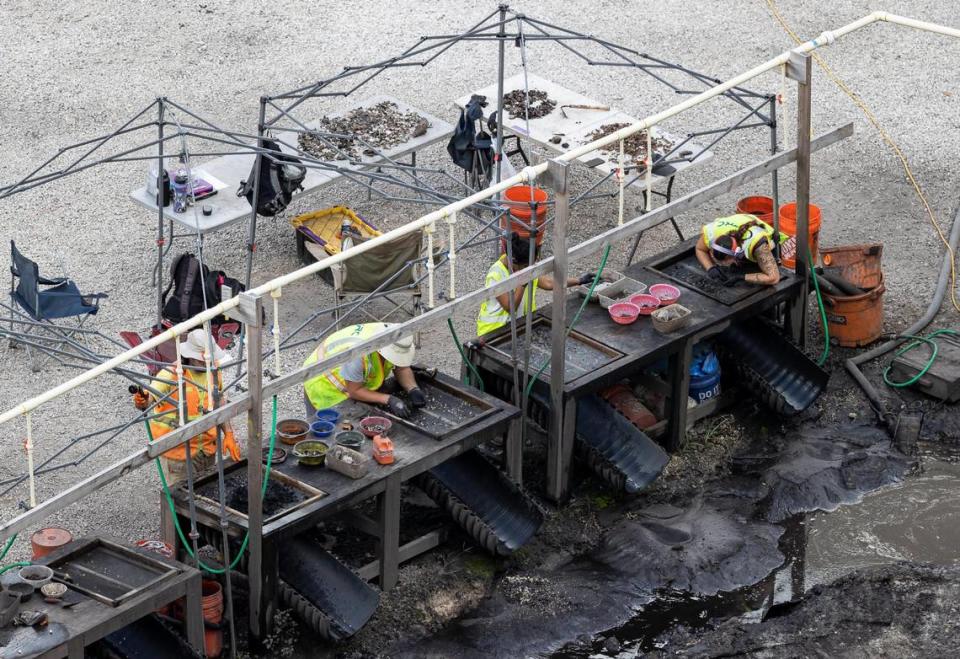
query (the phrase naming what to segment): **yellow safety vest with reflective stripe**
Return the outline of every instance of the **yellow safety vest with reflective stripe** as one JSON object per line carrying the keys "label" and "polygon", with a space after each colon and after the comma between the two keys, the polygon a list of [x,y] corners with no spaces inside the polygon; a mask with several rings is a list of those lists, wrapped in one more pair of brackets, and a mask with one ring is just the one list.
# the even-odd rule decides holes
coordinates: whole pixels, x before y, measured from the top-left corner
{"label": "yellow safety vest with reflective stripe", "polygon": [[[483,301],[480,308],[477,319],[477,336],[481,336],[502,327],[510,321],[509,309],[503,309],[495,297]],[[492,264],[486,276],[485,286],[488,287],[507,278],[510,274],[505,264],[505,254]],[[538,282],[538,278],[528,285],[524,294],[524,314],[527,310],[536,311],[536,293]]]}
{"label": "yellow safety vest with reflective stripe", "polygon": [[[342,352],[357,344],[385,331],[387,326],[383,323],[356,324],[342,329],[327,337],[304,362],[305,367],[323,358]],[[306,381],[304,386],[307,397],[316,409],[323,409],[337,405],[348,398],[347,393],[346,382],[340,373],[340,366],[325,372]],[[378,353],[378,351],[362,357],[364,378],[363,387],[372,391],[380,388],[393,369],[393,365]]]}
{"label": "yellow safety vest with reflective stripe", "polygon": [[[704,243],[709,249],[718,237],[735,233],[740,227],[748,222],[760,222],[760,226],[751,227],[745,234],[742,246],[747,259],[755,262],[754,251],[758,244],[765,238],[772,248],[774,232],[772,227],[760,220],[756,216],[748,214],[738,214],[731,216],[718,218],[704,226],[702,232]],[[780,243],[788,237],[781,233]]]}

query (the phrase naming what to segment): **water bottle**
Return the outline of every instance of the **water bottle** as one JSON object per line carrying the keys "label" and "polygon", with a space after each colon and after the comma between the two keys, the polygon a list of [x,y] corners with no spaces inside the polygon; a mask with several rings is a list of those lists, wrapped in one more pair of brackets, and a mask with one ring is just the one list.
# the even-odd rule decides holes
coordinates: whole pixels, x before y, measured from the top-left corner
{"label": "water bottle", "polygon": [[185,170],[181,169],[176,172],[173,182],[174,204],[173,212],[181,213],[186,211],[188,200],[188,177]]}

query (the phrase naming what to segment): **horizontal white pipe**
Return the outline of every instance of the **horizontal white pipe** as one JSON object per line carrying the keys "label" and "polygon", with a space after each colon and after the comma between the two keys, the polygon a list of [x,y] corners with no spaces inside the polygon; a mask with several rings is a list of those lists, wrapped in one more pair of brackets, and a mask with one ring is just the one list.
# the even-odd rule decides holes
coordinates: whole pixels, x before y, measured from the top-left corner
{"label": "horizontal white pipe", "polygon": [[[710,99],[720,95],[784,64],[792,53],[808,53],[822,46],[832,44],[839,38],[876,22],[888,22],[960,39],[960,30],[936,24],[877,11],[835,30],[825,31],[819,36],[783,53],[772,59],[667,109],[589,143],[559,155],[556,160],[569,162],[662,122]],[[267,282],[253,289],[250,293],[262,295],[269,293],[379,245],[416,231],[491,197],[517,184],[531,183],[548,168],[547,162],[527,167],[516,175],[425,215],[403,226],[332,256]],[[212,318],[237,306],[238,298],[234,297],[91,369],[63,383],[0,414],[0,425],[47,402],[136,357],[167,340],[174,338]]]}

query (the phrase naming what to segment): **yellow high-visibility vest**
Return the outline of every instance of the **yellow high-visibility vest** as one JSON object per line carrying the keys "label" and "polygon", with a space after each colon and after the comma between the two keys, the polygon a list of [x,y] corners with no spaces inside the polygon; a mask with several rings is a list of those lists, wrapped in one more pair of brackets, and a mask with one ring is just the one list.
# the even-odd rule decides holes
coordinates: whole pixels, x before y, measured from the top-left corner
{"label": "yellow high-visibility vest", "polygon": [[[481,336],[502,327],[510,321],[509,309],[503,309],[495,297],[483,300],[477,318],[477,336]],[[502,256],[491,265],[486,276],[485,286],[488,287],[509,277],[510,273],[505,264],[506,256]],[[528,309],[532,312],[536,310],[536,292],[538,285],[538,277],[528,285],[524,294],[524,314]]]}
{"label": "yellow high-visibility vest", "polygon": [[[760,222],[760,226],[751,227],[745,234],[742,246],[747,259],[755,262],[754,251],[757,245],[761,243],[762,239],[766,239],[771,248],[774,246],[773,235],[774,237],[774,229],[753,215],[745,214],[738,214],[730,216],[718,218],[704,226],[702,232],[704,243],[709,249],[718,237],[736,233],[740,227],[748,222]],[[780,243],[788,237],[781,233]]]}
{"label": "yellow high-visibility vest", "polygon": [[[305,361],[303,365],[307,366],[316,362],[323,358],[337,354],[384,331],[388,326],[384,323],[369,323],[349,326],[331,334],[317,347]],[[304,385],[305,392],[311,403],[317,410],[334,406],[347,399],[346,382],[340,373],[340,366],[325,372],[306,381]],[[376,352],[362,357],[364,378],[363,385],[366,389],[373,391],[380,388],[393,369],[393,365]]]}

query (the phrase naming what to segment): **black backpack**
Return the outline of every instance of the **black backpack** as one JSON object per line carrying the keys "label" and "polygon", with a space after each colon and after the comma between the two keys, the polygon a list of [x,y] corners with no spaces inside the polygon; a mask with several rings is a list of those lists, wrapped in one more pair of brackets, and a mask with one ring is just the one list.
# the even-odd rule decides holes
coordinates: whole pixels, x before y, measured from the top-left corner
{"label": "black backpack", "polygon": [[[302,184],[306,175],[306,169],[298,158],[281,152],[279,143],[264,137],[261,141],[261,148],[274,152],[266,159],[259,153],[247,180],[241,181],[237,196],[246,198],[259,215],[274,216],[286,209],[295,191],[304,189]],[[257,204],[253,201],[255,175],[258,162],[260,163],[260,174]]]}
{"label": "black backpack", "polygon": [[[245,286],[238,280],[228,276],[222,271],[212,271],[203,264],[201,278],[201,262],[191,253],[185,253],[178,256],[172,263],[170,273],[170,281],[162,296],[164,318],[175,323],[182,322],[213,306],[245,290]],[[211,320],[212,324],[220,324],[226,320],[221,316]],[[206,308],[204,304],[203,283],[206,283]],[[172,287],[173,295],[167,298]],[[228,288],[229,292],[223,289]]]}

